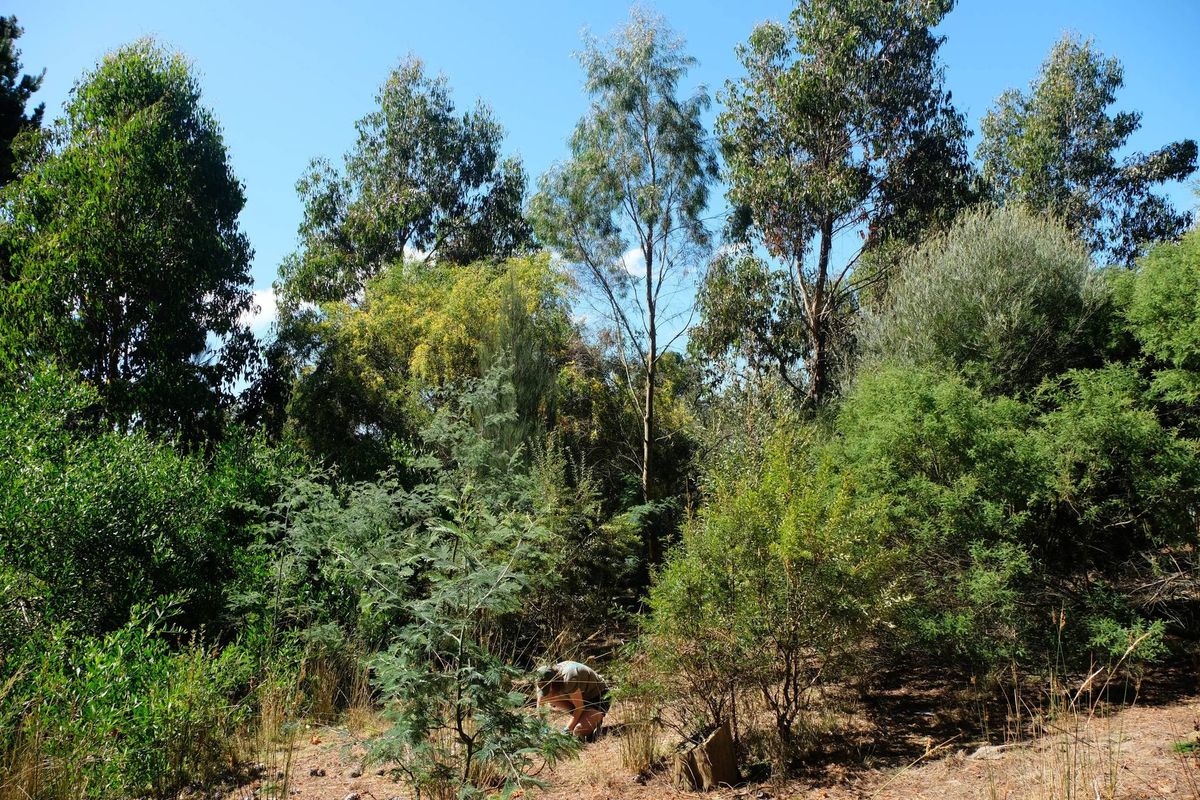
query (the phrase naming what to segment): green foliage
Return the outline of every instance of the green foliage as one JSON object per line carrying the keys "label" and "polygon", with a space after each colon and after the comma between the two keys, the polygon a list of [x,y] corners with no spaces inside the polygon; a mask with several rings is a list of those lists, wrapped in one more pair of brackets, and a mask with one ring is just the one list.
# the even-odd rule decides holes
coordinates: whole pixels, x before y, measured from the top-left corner
{"label": "green foliage", "polygon": [[1058,539],[1047,541],[1047,551],[1053,558],[1068,560],[1078,569],[1114,567],[1138,570],[1138,561],[1149,558],[1159,549],[1189,543],[1195,536],[1193,514],[1200,497],[1200,445],[1164,427],[1148,399],[1147,385],[1133,369],[1115,364],[1100,369],[1071,371],[1058,386],[1046,388],[1043,395],[1052,401],[1052,408],[1041,416],[1041,434],[1051,467],[1047,488],[1057,513],[1067,518]]}
{"label": "green foliage", "polygon": [[798,723],[815,701],[814,691],[852,675],[864,637],[887,622],[901,601],[895,582],[898,553],[887,551],[888,520],[882,498],[863,495],[853,476],[839,471],[816,431],[785,420],[755,456],[719,462],[711,471],[708,500],[655,583],[650,598],[652,614],[647,624],[649,655],[659,675],[672,684],[697,722],[720,723],[732,713],[737,691],[760,693],[774,720],[776,734],[790,749]]}
{"label": "green foliage", "polygon": [[926,646],[943,647],[948,654],[986,665],[1022,656],[1027,642],[1024,597],[1032,565],[1022,535],[1029,525],[1027,497],[1037,491],[1041,467],[1038,453],[1021,434],[1030,419],[1029,408],[1006,398],[989,400],[957,378],[920,370],[892,368],[862,374],[838,416],[837,427],[842,436],[840,459],[858,479],[869,496],[886,496],[896,544],[906,548],[907,589],[916,602],[909,609],[902,633],[913,633]]}
{"label": "green foliage", "polygon": [[1128,301],[1125,305],[1125,316],[1131,331],[1145,353],[1155,360],[1154,386],[1157,393],[1168,401],[1193,407],[1200,398],[1200,231],[1191,231],[1175,244],[1164,243],[1153,248],[1138,264],[1136,274],[1128,278]]}
{"label": "green foliage", "polygon": [[34,76],[21,73],[20,51],[16,48],[16,40],[24,33],[15,16],[0,17],[0,187],[6,185],[16,177],[13,143],[17,136],[25,130],[36,130],[40,126],[45,104],[40,104],[30,113],[26,114],[26,106],[31,95],[38,91],[43,81],[44,73]]}
{"label": "green foliage", "polygon": [[[802,305],[792,302],[789,291],[789,273],[777,269],[745,247],[728,247],[721,250],[710,264],[697,297],[700,322],[689,334],[689,352],[706,367],[706,376],[712,384],[729,388],[737,383],[738,388],[764,382],[773,373],[798,396],[803,396],[805,377],[797,370],[813,355]],[[844,373],[846,348],[827,354],[827,365],[836,376]],[[853,304],[846,297],[847,303],[838,308],[834,318],[845,324],[854,314]],[[828,331],[838,341],[844,341],[848,332],[843,324]]]}
{"label": "green foliage", "polygon": [[[955,376],[906,368],[888,368],[861,377],[838,418],[840,462],[860,480],[868,496],[886,496],[896,544],[907,549],[906,568],[914,600],[903,630],[930,645],[985,670],[1013,661],[1035,668],[1086,664],[1089,658],[1117,660],[1115,631],[1154,631],[1156,622],[1173,612],[1144,588],[1182,568],[1172,558],[1185,558],[1195,538],[1192,520],[1200,459],[1196,444],[1163,427],[1145,399],[1145,387],[1131,369],[1111,366],[1067,373],[1059,384],[1047,383],[1031,405],[1001,396],[990,400]],[[1158,649],[1152,636],[1131,660],[1150,658]],[[1051,615],[1065,614],[1065,629],[1056,630]]]}
{"label": "green foliage", "polygon": [[999,200],[1018,202],[1061,218],[1068,228],[1080,235],[1098,256],[1130,267],[1144,245],[1179,236],[1188,226],[1190,214],[1173,209],[1166,198],[1153,192],[1154,187],[1168,181],[1183,180],[1196,171],[1197,144],[1191,139],[1171,143],[1150,154],[1136,153],[1118,162],[1117,155],[1141,125],[1141,114],[1134,112],[1107,113],[1123,83],[1123,70],[1117,58],[1107,58],[1094,49],[1093,42],[1067,34],[1055,45],[1027,94],[1012,90],[1005,92],[982,120],[982,139],[978,152],[985,179],[991,183]]}
{"label": "green foliage", "polygon": [[236,221],[244,205],[243,190],[231,171],[218,123],[200,103],[200,87],[183,57],[144,40],[114,52],[75,85],[65,111],[3,197],[6,223],[0,230],[13,274],[0,295],[5,324],[0,331],[0,351],[9,370],[29,368],[30,353],[46,354],[81,373],[100,390],[105,415],[118,424],[199,441],[217,432],[223,393],[241,373],[254,340],[239,318],[250,307],[249,268],[251,250]]}
{"label": "green foliage", "polygon": [[393,70],[375,98],[380,107],[357,122],[358,140],[339,171],[324,159],[315,159],[296,186],[306,207],[300,230],[301,249],[281,266],[280,283],[285,311],[304,301],[318,303],[351,301],[370,279],[386,267],[409,259],[414,251],[447,264],[464,264],[483,259],[508,257],[529,248],[532,234],[520,211],[527,180],[518,158],[501,159],[502,129],[482,101],[467,113],[457,114],[445,76],[429,77],[421,60],[410,56]]}
{"label": "green foliage", "polygon": [[236,645],[217,650],[194,642],[175,651],[168,643],[173,602],[167,596],[153,606],[135,606],[127,623],[102,637],[73,638],[62,627],[38,633],[0,661],[0,780],[0,791],[33,792],[33,796],[95,798],[142,796],[166,797],[192,782],[212,782],[230,768],[235,730],[244,720],[244,710],[231,703],[249,681],[253,663],[247,652]]}
{"label": "green foliage", "polygon": [[[639,11],[609,43],[588,40],[581,58],[591,105],[572,135],[570,159],[546,174],[524,220],[522,165],[501,155],[502,131],[485,105],[458,112],[446,82],[409,57],[389,76],[340,168],[318,159],[297,185],[305,206],[298,251],[280,268],[278,336],[260,352],[245,326],[250,249],[236,222],[245,200],[191,66],[149,40],[115,51],[76,84],[62,119],[46,131],[24,106],[41,79],[21,74],[16,18],[0,17],[0,186],[0,291],[0,797],[161,797],[213,780],[237,759],[234,742],[254,732],[266,746],[299,709],[326,720],[348,675],[391,726],[369,748],[419,798],[512,796],[577,745],[526,708],[525,669],[550,650],[595,653],[644,616],[625,696],[654,689],[688,737],[729,720],[745,746],[768,739],[778,768],[803,753],[826,696],[843,693],[884,657],[969,669],[974,676],[1116,667],[1136,673],[1195,631],[1200,502],[1200,232],[1154,246],[1132,270],[1095,271],[1087,247],[1128,264],[1144,242],[1177,237],[1186,220],[1151,189],[1193,173],[1197,148],[1191,140],[1116,161],[1140,118],[1107,112],[1122,82],[1119,64],[1068,36],[1055,49],[1029,94],[1007,93],[986,120],[980,157],[1003,207],[961,211],[977,194],[963,117],[950,105],[935,33],[953,0],[799,0],[787,24],[762,24],[738,52],[746,75],[726,84],[718,127],[735,212],[697,300],[702,319],[686,357],[671,348],[686,331],[680,303],[711,243],[703,216],[717,167],[703,124],[709,93],[683,90],[694,61],[666,24]],[[236,410],[274,444],[229,427],[230,389],[256,357],[263,367]],[[591,340],[571,315],[579,287],[594,292],[609,324]],[[844,255],[835,244],[857,232],[863,247]],[[553,253],[532,251],[532,226]]]}
{"label": "green foliage", "polygon": [[1029,390],[1046,378],[1094,359],[1097,348],[1095,325],[1107,300],[1102,283],[1094,276],[1088,254],[1076,238],[1057,223],[1015,208],[995,209],[981,208],[964,213],[945,234],[928,240],[903,261],[899,275],[892,278],[882,306],[866,314],[859,331],[864,369],[887,362],[959,369],[974,384],[993,394]]}
{"label": "green foliage", "polygon": [[1180,755],[1195,755],[1200,748],[1200,741],[1189,738],[1174,742],[1172,746],[1172,751]]}
{"label": "green foliage", "polygon": [[[128,619],[130,608],[170,592],[184,595],[182,623],[224,627],[225,587],[242,569],[244,549],[252,541],[255,516],[249,504],[267,501],[274,469],[272,457],[234,438],[220,448],[210,465],[198,456],[184,456],[140,433],[124,434],[93,424],[100,399],[94,390],[50,368],[0,394],[0,450],[7,454],[0,464],[0,579],[6,583],[6,605],[18,604],[26,629],[70,621],[80,633],[111,631]],[[9,632],[0,631],[1,643]]]}
{"label": "green foliage", "polygon": [[523,712],[529,698],[511,685],[524,672],[502,658],[495,635],[502,616],[520,613],[532,579],[543,565],[546,532],[514,508],[509,510],[468,483],[457,496],[446,496],[444,510],[412,533],[407,565],[427,580],[426,590],[413,592],[408,584],[384,584],[372,592],[374,601],[397,609],[411,621],[397,630],[387,651],[377,656],[373,664],[382,696],[395,703],[389,714],[393,728],[373,747],[377,756],[391,760],[417,790],[457,787],[457,796],[473,796],[501,786],[508,791],[531,782],[536,757],[552,758],[569,751],[572,743],[553,734],[542,719]]}
{"label": "green foliage", "polygon": [[284,600],[285,625],[307,626],[306,636],[327,641],[354,639],[378,650],[371,667],[393,726],[372,748],[376,758],[391,763],[418,793],[474,794],[503,785],[510,789],[529,783],[534,755],[554,757],[569,750],[570,743],[553,735],[541,720],[522,712],[526,697],[511,686],[521,672],[508,654],[528,645],[529,602],[555,583],[556,557],[564,545],[557,539],[577,535],[576,526],[590,524],[586,499],[579,508],[567,508],[552,465],[539,465],[536,480],[523,453],[524,442],[512,440],[512,367],[501,362],[440,409],[422,435],[424,455],[408,465],[422,481],[410,489],[389,478],[336,490],[308,478],[297,482],[275,512],[280,528],[279,594]]}
{"label": "green foliage", "polygon": [[[841,265],[831,262],[833,235],[859,227],[867,249],[894,237],[914,238],[927,227],[950,216],[967,201],[970,170],[965,151],[966,124],[951,104],[937,55],[942,40],[931,31],[951,9],[953,2],[834,2],[830,0],[800,0],[786,25],[765,22],[737,50],[747,76],[727,83],[717,127],[727,167],[730,200],[738,209],[730,223],[736,237],[762,246],[778,264],[781,277],[764,279],[765,267],[723,273],[705,294],[704,347],[717,358],[732,348],[750,346],[748,358],[770,364],[813,405],[821,405],[831,388],[837,352],[845,347],[846,319],[855,311],[857,290],[867,283],[854,275],[855,254]],[[729,277],[747,277],[762,285],[753,303],[742,306],[722,298]]]}
{"label": "green foliage", "polygon": [[529,599],[519,625],[536,634],[538,643],[556,641],[560,650],[567,650],[594,637],[626,630],[633,612],[640,604],[645,583],[643,531],[650,522],[640,516],[645,507],[636,506],[608,517],[604,507],[613,500],[604,496],[602,484],[589,469],[573,458],[555,434],[536,455],[531,471],[539,519],[551,534],[545,543],[546,572],[554,578],[542,581]]}
{"label": "green foliage", "polygon": [[[308,326],[318,344],[311,365],[304,364],[287,409],[294,429],[304,447],[324,463],[338,466],[350,478],[368,477],[391,463],[393,441],[412,442],[457,382],[481,375],[481,351],[495,361],[506,346],[512,369],[520,369],[521,419],[535,426],[550,423],[549,387],[572,332],[568,315],[565,278],[544,254],[493,264],[458,266],[445,264],[397,263],[369,282],[359,303],[326,304],[324,317],[295,318],[291,324]],[[498,343],[498,338],[518,333],[513,326],[521,326],[522,349],[513,349],[517,341]]]}

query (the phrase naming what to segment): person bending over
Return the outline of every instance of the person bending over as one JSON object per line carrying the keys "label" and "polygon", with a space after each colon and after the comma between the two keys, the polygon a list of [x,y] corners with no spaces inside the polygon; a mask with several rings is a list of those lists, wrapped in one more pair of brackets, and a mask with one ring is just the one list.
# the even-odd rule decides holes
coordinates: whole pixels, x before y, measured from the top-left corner
{"label": "person bending over", "polygon": [[572,715],[562,730],[586,741],[594,741],[611,706],[609,689],[601,677],[590,667],[576,661],[563,661],[554,665],[540,668],[537,673],[536,680],[538,710],[545,703],[558,710],[568,712]]}

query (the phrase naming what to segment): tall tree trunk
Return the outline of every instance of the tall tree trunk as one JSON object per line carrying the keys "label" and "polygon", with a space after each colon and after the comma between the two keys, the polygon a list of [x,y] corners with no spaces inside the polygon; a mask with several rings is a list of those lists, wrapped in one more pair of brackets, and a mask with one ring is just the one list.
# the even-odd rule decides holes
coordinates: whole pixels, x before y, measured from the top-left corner
{"label": "tall tree trunk", "polygon": [[827,215],[821,223],[819,253],[816,279],[812,296],[812,307],[808,312],[812,345],[812,352],[809,365],[809,401],[815,409],[824,403],[828,388],[828,367],[827,360],[828,328],[832,315],[827,307],[832,299],[827,295],[828,274],[832,240],[833,218]]}
{"label": "tall tree trunk", "polygon": [[[656,305],[653,287],[653,239],[648,237],[644,252],[644,257],[646,272],[647,342],[645,373],[645,391],[642,420],[642,462],[641,485],[643,502],[649,502],[652,498],[654,419],[654,408],[657,361]],[[657,563],[659,556],[658,541],[652,526],[646,526],[646,553],[649,564]]]}

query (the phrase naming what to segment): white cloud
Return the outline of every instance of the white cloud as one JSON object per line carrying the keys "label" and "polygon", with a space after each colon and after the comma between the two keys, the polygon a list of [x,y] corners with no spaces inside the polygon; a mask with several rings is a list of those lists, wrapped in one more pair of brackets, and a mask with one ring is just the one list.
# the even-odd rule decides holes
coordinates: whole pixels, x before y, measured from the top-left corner
{"label": "white cloud", "polygon": [[640,248],[635,246],[631,248],[622,254],[622,262],[626,271],[631,275],[635,277],[644,277],[645,273],[645,258]]}
{"label": "white cloud", "polygon": [[273,288],[254,290],[252,297],[252,304],[250,309],[242,313],[239,321],[243,324],[248,325],[253,333],[260,338],[264,337],[271,326],[278,318],[278,311],[276,297]]}

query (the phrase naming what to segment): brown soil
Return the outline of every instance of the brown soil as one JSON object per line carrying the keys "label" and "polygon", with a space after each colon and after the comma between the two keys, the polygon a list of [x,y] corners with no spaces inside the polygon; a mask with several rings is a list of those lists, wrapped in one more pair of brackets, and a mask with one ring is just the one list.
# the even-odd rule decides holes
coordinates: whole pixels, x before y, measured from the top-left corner
{"label": "brown soil", "polygon": [[[917,725],[872,728],[875,735],[902,737],[905,741],[884,741],[874,747],[834,745],[815,757],[802,777],[783,783],[749,783],[707,794],[707,800],[764,800],[778,798],[819,798],[830,800],[1061,800],[1180,798],[1200,800],[1200,758],[1176,754],[1173,743],[1191,737],[1200,724],[1200,698],[1194,697],[1157,705],[1136,705],[1107,715],[1060,715],[1039,738],[1009,745],[986,745],[963,734],[941,739],[936,721],[917,713]],[[343,728],[311,728],[296,748],[290,773],[290,797],[318,800],[345,800],[352,792],[364,800],[408,797],[402,786],[373,768],[361,769],[362,748]],[[672,789],[665,767],[647,776],[633,776],[621,767],[620,726],[615,724],[610,734],[585,747],[580,756],[540,775],[548,789],[528,791],[524,796],[544,800],[653,800],[700,796]],[[251,781],[226,797],[251,798],[261,781]],[[311,771],[324,769],[325,776],[311,776]]]}

